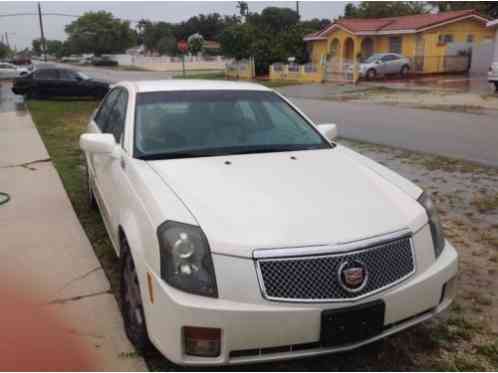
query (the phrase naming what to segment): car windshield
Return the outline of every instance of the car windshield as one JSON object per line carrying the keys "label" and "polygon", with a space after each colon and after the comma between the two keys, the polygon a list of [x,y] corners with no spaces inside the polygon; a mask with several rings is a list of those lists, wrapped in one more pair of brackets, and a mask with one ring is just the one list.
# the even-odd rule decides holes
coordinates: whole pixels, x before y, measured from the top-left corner
{"label": "car windshield", "polygon": [[88,80],[91,78],[85,74],[81,72],[77,72],[77,75],[83,80]]}
{"label": "car windshield", "polygon": [[141,159],[160,159],[271,152],[330,148],[330,146],[308,122],[280,97],[274,93],[261,91],[225,90],[204,90],[200,91],[176,91],[141,93],[137,95],[135,118],[135,156]]}

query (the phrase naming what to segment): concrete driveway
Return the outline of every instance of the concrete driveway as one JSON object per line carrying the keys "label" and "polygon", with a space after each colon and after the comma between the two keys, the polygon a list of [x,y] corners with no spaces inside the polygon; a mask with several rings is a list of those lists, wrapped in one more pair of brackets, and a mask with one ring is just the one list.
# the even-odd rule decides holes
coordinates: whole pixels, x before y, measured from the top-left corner
{"label": "concrete driveway", "polygon": [[[17,339],[18,359],[28,360],[13,367],[8,364],[9,356],[1,356],[0,369],[5,369],[5,363],[12,370],[29,366],[36,370],[42,367],[52,370],[142,371],[147,369],[142,358],[127,358],[134,350],[125,334],[121,315],[115,298],[111,291],[109,282],[76,216],[56,170],[21,98],[10,93],[10,84],[0,83],[0,191],[10,194],[11,200],[0,207],[0,294],[4,289],[31,304],[32,310],[18,310],[35,316],[30,319],[35,331],[30,331],[19,315],[2,313],[0,323],[3,335],[0,344],[0,351],[4,351]],[[62,366],[57,362],[62,357],[52,339],[40,340],[37,323],[45,323],[43,316],[57,320],[58,329],[50,331],[64,339],[64,349],[77,349],[87,351],[92,358],[84,365],[73,362]],[[19,329],[12,336],[5,332],[6,324],[17,325]],[[2,298],[2,311],[14,297]]]}

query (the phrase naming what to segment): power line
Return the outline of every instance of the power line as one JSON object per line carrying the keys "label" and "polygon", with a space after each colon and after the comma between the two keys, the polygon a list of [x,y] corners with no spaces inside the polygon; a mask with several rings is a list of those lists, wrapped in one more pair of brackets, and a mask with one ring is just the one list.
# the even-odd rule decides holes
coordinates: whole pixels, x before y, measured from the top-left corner
{"label": "power line", "polygon": [[[83,15],[78,15],[65,13],[55,12],[43,12],[43,16],[58,16],[65,17],[78,18],[82,16]],[[0,14],[0,18],[8,17],[27,16],[38,16],[38,13],[30,12],[25,12],[23,13],[18,13]],[[134,23],[139,23],[140,21],[141,20],[126,19],[120,18],[120,19]]]}

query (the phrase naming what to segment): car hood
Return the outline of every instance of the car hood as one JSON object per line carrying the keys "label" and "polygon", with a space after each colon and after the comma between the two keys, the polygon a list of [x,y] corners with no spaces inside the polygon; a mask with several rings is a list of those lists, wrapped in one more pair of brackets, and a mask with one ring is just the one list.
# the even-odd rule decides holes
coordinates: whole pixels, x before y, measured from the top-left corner
{"label": "car hood", "polygon": [[334,244],[353,241],[389,233],[406,228],[416,231],[425,223],[425,212],[414,198],[397,186],[338,147],[334,149],[228,156],[153,161],[147,162],[174,191],[193,215],[207,236],[212,252],[252,258],[253,249],[266,248],[301,247],[315,245]]}

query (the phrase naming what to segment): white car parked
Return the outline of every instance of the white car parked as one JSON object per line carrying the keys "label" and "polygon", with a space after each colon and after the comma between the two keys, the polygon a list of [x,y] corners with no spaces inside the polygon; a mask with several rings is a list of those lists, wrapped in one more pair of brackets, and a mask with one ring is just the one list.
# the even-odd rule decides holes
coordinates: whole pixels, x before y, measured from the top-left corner
{"label": "white car parked", "polygon": [[13,64],[9,63],[0,62],[0,79],[12,79],[25,75],[27,75],[30,71],[28,68],[24,67],[17,66]]}
{"label": "white car parked", "polygon": [[368,158],[334,142],[336,128],[334,124],[317,125],[276,91],[250,83],[171,80],[121,83],[113,87],[93,116],[79,143],[87,156],[89,201],[98,204],[114,248],[121,259],[123,312],[127,334],[139,351],[146,348],[150,340],[171,362],[187,365],[214,365],[247,363],[309,356],[353,349],[392,334],[430,318],[449,307],[456,291],[457,252],[443,236],[437,214],[428,194],[409,181]]}

